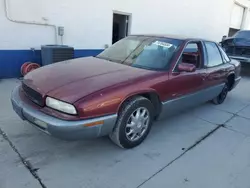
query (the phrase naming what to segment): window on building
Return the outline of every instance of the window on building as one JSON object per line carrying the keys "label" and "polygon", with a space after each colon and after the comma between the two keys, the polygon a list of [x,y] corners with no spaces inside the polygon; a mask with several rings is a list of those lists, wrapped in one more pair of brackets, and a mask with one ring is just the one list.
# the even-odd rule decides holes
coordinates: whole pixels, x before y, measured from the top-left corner
{"label": "window on building", "polygon": [[222,58],[218,47],[217,47],[216,43],[212,42],[205,42],[205,45],[207,50],[208,58],[208,62],[207,67],[212,67],[217,66],[221,64],[223,64]]}

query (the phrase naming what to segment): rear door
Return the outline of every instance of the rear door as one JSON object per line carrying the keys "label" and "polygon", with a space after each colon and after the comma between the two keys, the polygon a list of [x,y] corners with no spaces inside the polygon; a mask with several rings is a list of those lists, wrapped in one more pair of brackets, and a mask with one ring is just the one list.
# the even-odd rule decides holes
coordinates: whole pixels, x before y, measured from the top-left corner
{"label": "rear door", "polygon": [[212,42],[205,41],[204,44],[206,51],[207,56],[205,61],[206,75],[205,84],[208,89],[210,89],[210,92],[208,97],[211,99],[218,95],[220,93],[224,86],[227,76],[228,68],[231,68],[225,62],[225,61],[222,57],[221,53],[216,43]]}

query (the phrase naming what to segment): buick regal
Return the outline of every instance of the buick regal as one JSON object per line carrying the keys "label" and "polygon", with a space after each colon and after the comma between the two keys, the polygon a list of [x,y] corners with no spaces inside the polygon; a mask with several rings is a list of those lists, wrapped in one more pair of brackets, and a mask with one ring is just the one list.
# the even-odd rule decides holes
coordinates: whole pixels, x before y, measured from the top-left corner
{"label": "buick regal", "polygon": [[49,65],[35,70],[26,75],[20,85],[13,90],[11,98],[13,109],[22,119],[26,120],[45,133],[62,139],[73,140],[99,137],[108,135],[114,143],[123,148],[132,148],[142,143],[149,133],[153,122],[157,120],[210,100],[217,105],[223,103],[228,94],[240,81],[240,63],[228,57],[221,47],[214,42],[200,39],[171,36],[143,35],[134,35],[121,40],[94,57],[79,58]]}

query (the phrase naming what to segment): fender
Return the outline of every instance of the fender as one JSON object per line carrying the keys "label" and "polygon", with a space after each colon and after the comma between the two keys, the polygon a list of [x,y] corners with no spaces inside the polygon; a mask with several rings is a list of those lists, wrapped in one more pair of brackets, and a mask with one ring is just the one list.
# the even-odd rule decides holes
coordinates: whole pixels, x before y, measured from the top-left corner
{"label": "fender", "polygon": [[162,109],[162,104],[160,100],[160,98],[158,94],[155,89],[149,88],[150,89],[146,89],[140,90],[136,92],[131,93],[125,97],[124,98],[119,106],[117,110],[118,113],[120,108],[121,110],[122,105],[128,100],[133,97],[138,95],[143,96],[147,98],[151,101],[154,106],[156,111],[156,115],[160,114],[160,113]]}

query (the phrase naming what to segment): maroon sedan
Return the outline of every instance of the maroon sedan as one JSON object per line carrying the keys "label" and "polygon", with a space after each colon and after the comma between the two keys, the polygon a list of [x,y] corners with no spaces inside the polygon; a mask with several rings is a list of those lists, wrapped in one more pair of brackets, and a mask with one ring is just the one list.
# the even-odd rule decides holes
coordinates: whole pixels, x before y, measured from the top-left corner
{"label": "maroon sedan", "polygon": [[164,36],[137,35],[128,37],[118,42],[95,57],[81,58],[62,62],[43,67],[33,71],[26,76],[21,85],[14,89],[11,97],[13,108],[22,119],[28,121],[44,132],[59,138],[71,140],[98,137],[108,135],[119,146],[125,148],[131,148],[140,144],[149,134],[153,121],[210,100],[217,105],[223,103],[227,95],[240,81],[240,63],[235,60],[231,60],[225,53],[220,46],[213,42],[199,39]]}

